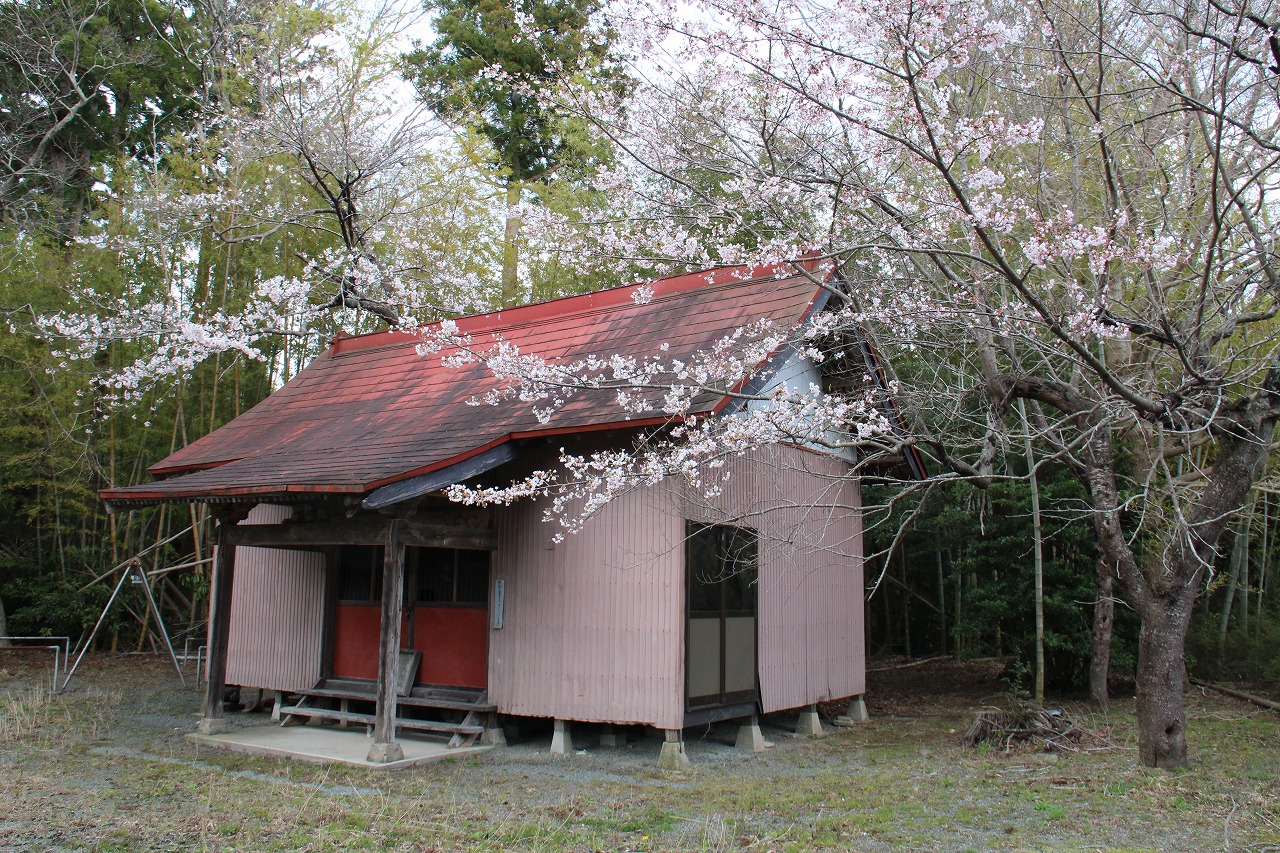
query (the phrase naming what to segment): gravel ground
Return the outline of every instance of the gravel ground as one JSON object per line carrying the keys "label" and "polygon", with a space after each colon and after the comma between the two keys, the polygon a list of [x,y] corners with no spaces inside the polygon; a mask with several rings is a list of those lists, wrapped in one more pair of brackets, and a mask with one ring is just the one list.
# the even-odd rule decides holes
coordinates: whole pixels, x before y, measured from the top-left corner
{"label": "gravel ground", "polygon": [[[656,768],[659,739],[650,733],[618,749],[598,748],[592,727],[575,728],[575,755],[551,757],[549,732],[532,729],[508,746],[474,757],[391,773],[268,759],[197,747],[183,738],[194,728],[200,693],[181,686],[166,661],[147,656],[90,656],[67,693],[50,698],[35,686],[46,674],[31,655],[0,653],[0,851],[206,851],[493,850],[656,851],[677,850],[958,850],[1280,850],[1280,739],[1276,714],[1217,695],[1189,695],[1194,766],[1174,774],[1137,768],[1130,701],[1117,701],[1108,716],[1066,703],[1062,709],[1099,736],[1077,752],[963,747],[960,740],[977,707],[1008,704],[994,663],[941,661],[868,673],[871,723],[817,740],[793,736],[786,714],[765,719],[765,736],[777,746],[758,756],[734,750],[735,727],[715,726],[685,733],[691,771],[671,774]],[[230,716],[235,725],[262,725],[266,715],[245,713]]]}

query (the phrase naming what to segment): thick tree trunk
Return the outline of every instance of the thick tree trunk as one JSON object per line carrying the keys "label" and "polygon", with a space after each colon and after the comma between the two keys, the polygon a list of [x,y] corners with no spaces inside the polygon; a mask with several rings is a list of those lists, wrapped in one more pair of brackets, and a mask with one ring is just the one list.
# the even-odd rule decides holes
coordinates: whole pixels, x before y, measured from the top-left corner
{"label": "thick tree trunk", "polygon": [[8,635],[7,622],[7,618],[2,599],[0,599],[0,647],[7,647],[11,645],[11,641],[4,638]]}
{"label": "thick tree trunk", "polygon": [[1109,700],[1109,667],[1112,644],[1115,605],[1114,594],[1114,575],[1107,560],[1099,557],[1096,564],[1096,571],[1098,586],[1093,618],[1089,688],[1090,696],[1094,703],[1105,709]]}
{"label": "thick tree trunk", "polygon": [[1168,769],[1184,766],[1187,762],[1186,719],[1184,704],[1185,668],[1185,637],[1195,599],[1195,590],[1193,586],[1180,588],[1172,595],[1154,600],[1151,607],[1143,614],[1136,675],[1140,762],[1145,766]]}

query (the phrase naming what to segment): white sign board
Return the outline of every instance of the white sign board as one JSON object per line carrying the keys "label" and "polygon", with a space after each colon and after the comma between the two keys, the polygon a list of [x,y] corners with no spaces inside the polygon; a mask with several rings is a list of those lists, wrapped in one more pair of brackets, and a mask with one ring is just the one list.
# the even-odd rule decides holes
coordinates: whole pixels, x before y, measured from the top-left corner
{"label": "white sign board", "polygon": [[505,579],[499,579],[495,581],[494,590],[494,597],[492,615],[492,626],[495,630],[503,628],[504,616],[505,590]]}

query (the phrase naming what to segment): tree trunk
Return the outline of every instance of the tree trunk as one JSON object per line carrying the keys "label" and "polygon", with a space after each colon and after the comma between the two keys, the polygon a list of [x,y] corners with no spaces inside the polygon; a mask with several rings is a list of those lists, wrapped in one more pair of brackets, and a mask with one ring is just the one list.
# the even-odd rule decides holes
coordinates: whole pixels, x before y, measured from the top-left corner
{"label": "tree trunk", "polygon": [[1089,690],[1092,701],[1105,710],[1109,701],[1109,667],[1113,632],[1115,603],[1114,596],[1114,575],[1108,562],[1101,556],[1096,560],[1097,596],[1094,609],[1089,680]]}
{"label": "tree trunk", "polygon": [[1024,432],[1024,449],[1028,472],[1028,483],[1030,492],[1033,533],[1034,620],[1035,628],[1034,647],[1035,663],[1033,699],[1039,705],[1043,705],[1045,697],[1045,647],[1043,539],[1039,487],[1030,426],[1026,411],[1025,400],[1018,399],[1018,407]]}
{"label": "tree trunk", "polygon": [[1238,582],[1240,575],[1243,555],[1247,552],[1247,524],[1242,516],[1238,525],[1229,563],[1230,573],[1220,619],[1217,646],[1218,662],[1219,668],[1223,665],[1225,658],[1225,645]]}
{"label": "tree trunk", "polygon": [[1189,586],[1174,590],[1172,594],[1153,599],[1152,604],[1143,614],[1136,675],[1140,762],[1145,766],[1168,769],[1184,766],[1187,762],[1186,721],[1184,702],[1185,666],[1185,637],[1195,599],[1195,586]]}
{"label": "tree trunk", "polygon": [[948,652],[948,641],[949,635],[947,623],[947,608],[943,556],[938,534],[935,530],[934,544],[935,548],[935,563],[938,601],[940,644],[939,653],[945,656]]}
{"label": "tree trunk", "polygon": [[517,209],[521,196],[519,183],[512,178],[508,182],[506,188],[506,216],[503,253],[502,284],[501,305],[506,307],[516,304],[519,299],[518,264],[518,247],[517,240],[522,221]]}
{"label": "tree trunk", "polygon": [[11,641],[6,638],[8,634],[7,623],[7,618],[2,599],[0,599],[0,647],[8,647],[12,645]]}
{"label": "tree trunk", "polygon": [[1241,530],[1237,538],[1237,546],[1242,550],[1241,561],[1240,585],[1239,589],[1241,602],[1240,613],[1240,630],[1247,637],[1249,628],[1250,564],[1251,560],[1250,549],[1250,541],[1253,513],[1252,506],[1249,513],[1241,519]]}
{"label": "tree trunk", "polygon": [[1269,565],[1270,538],[1269,529],[1270,524],[1269,517],[1269,498],[1265,493],[1261,495],[1262,501],[1262,526],[1261,551],[1259,575],[1257,583],[1258,593],[1256,597],[1255,612],[1258,620],[1261,620]]}

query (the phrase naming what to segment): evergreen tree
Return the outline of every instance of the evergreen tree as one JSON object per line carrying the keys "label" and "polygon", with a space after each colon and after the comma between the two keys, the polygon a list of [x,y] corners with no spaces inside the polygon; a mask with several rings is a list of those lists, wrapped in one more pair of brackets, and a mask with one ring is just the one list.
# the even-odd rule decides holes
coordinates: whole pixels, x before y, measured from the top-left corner
{"label": "evergreen tree", "polygon": [[599,86],[624,84],[622,74],[609,60],[610,31],[591,26],[598,7],[594,0],[427,0],[426,8],[433,13],[437,39],[429,45],[418,44],[403,58],[406,73],[427,105],[444,119],[464,124],[490,141],[503,168],[507,209],[502,282],[502,303],[509,304],[517,300],[517,241],[520,224],[518,209],[523,189],[531,182],[547,180],[559,167],[590,154],[580,135],[572,133],[569,119],[544,100],[562,83],[578,77]]}

